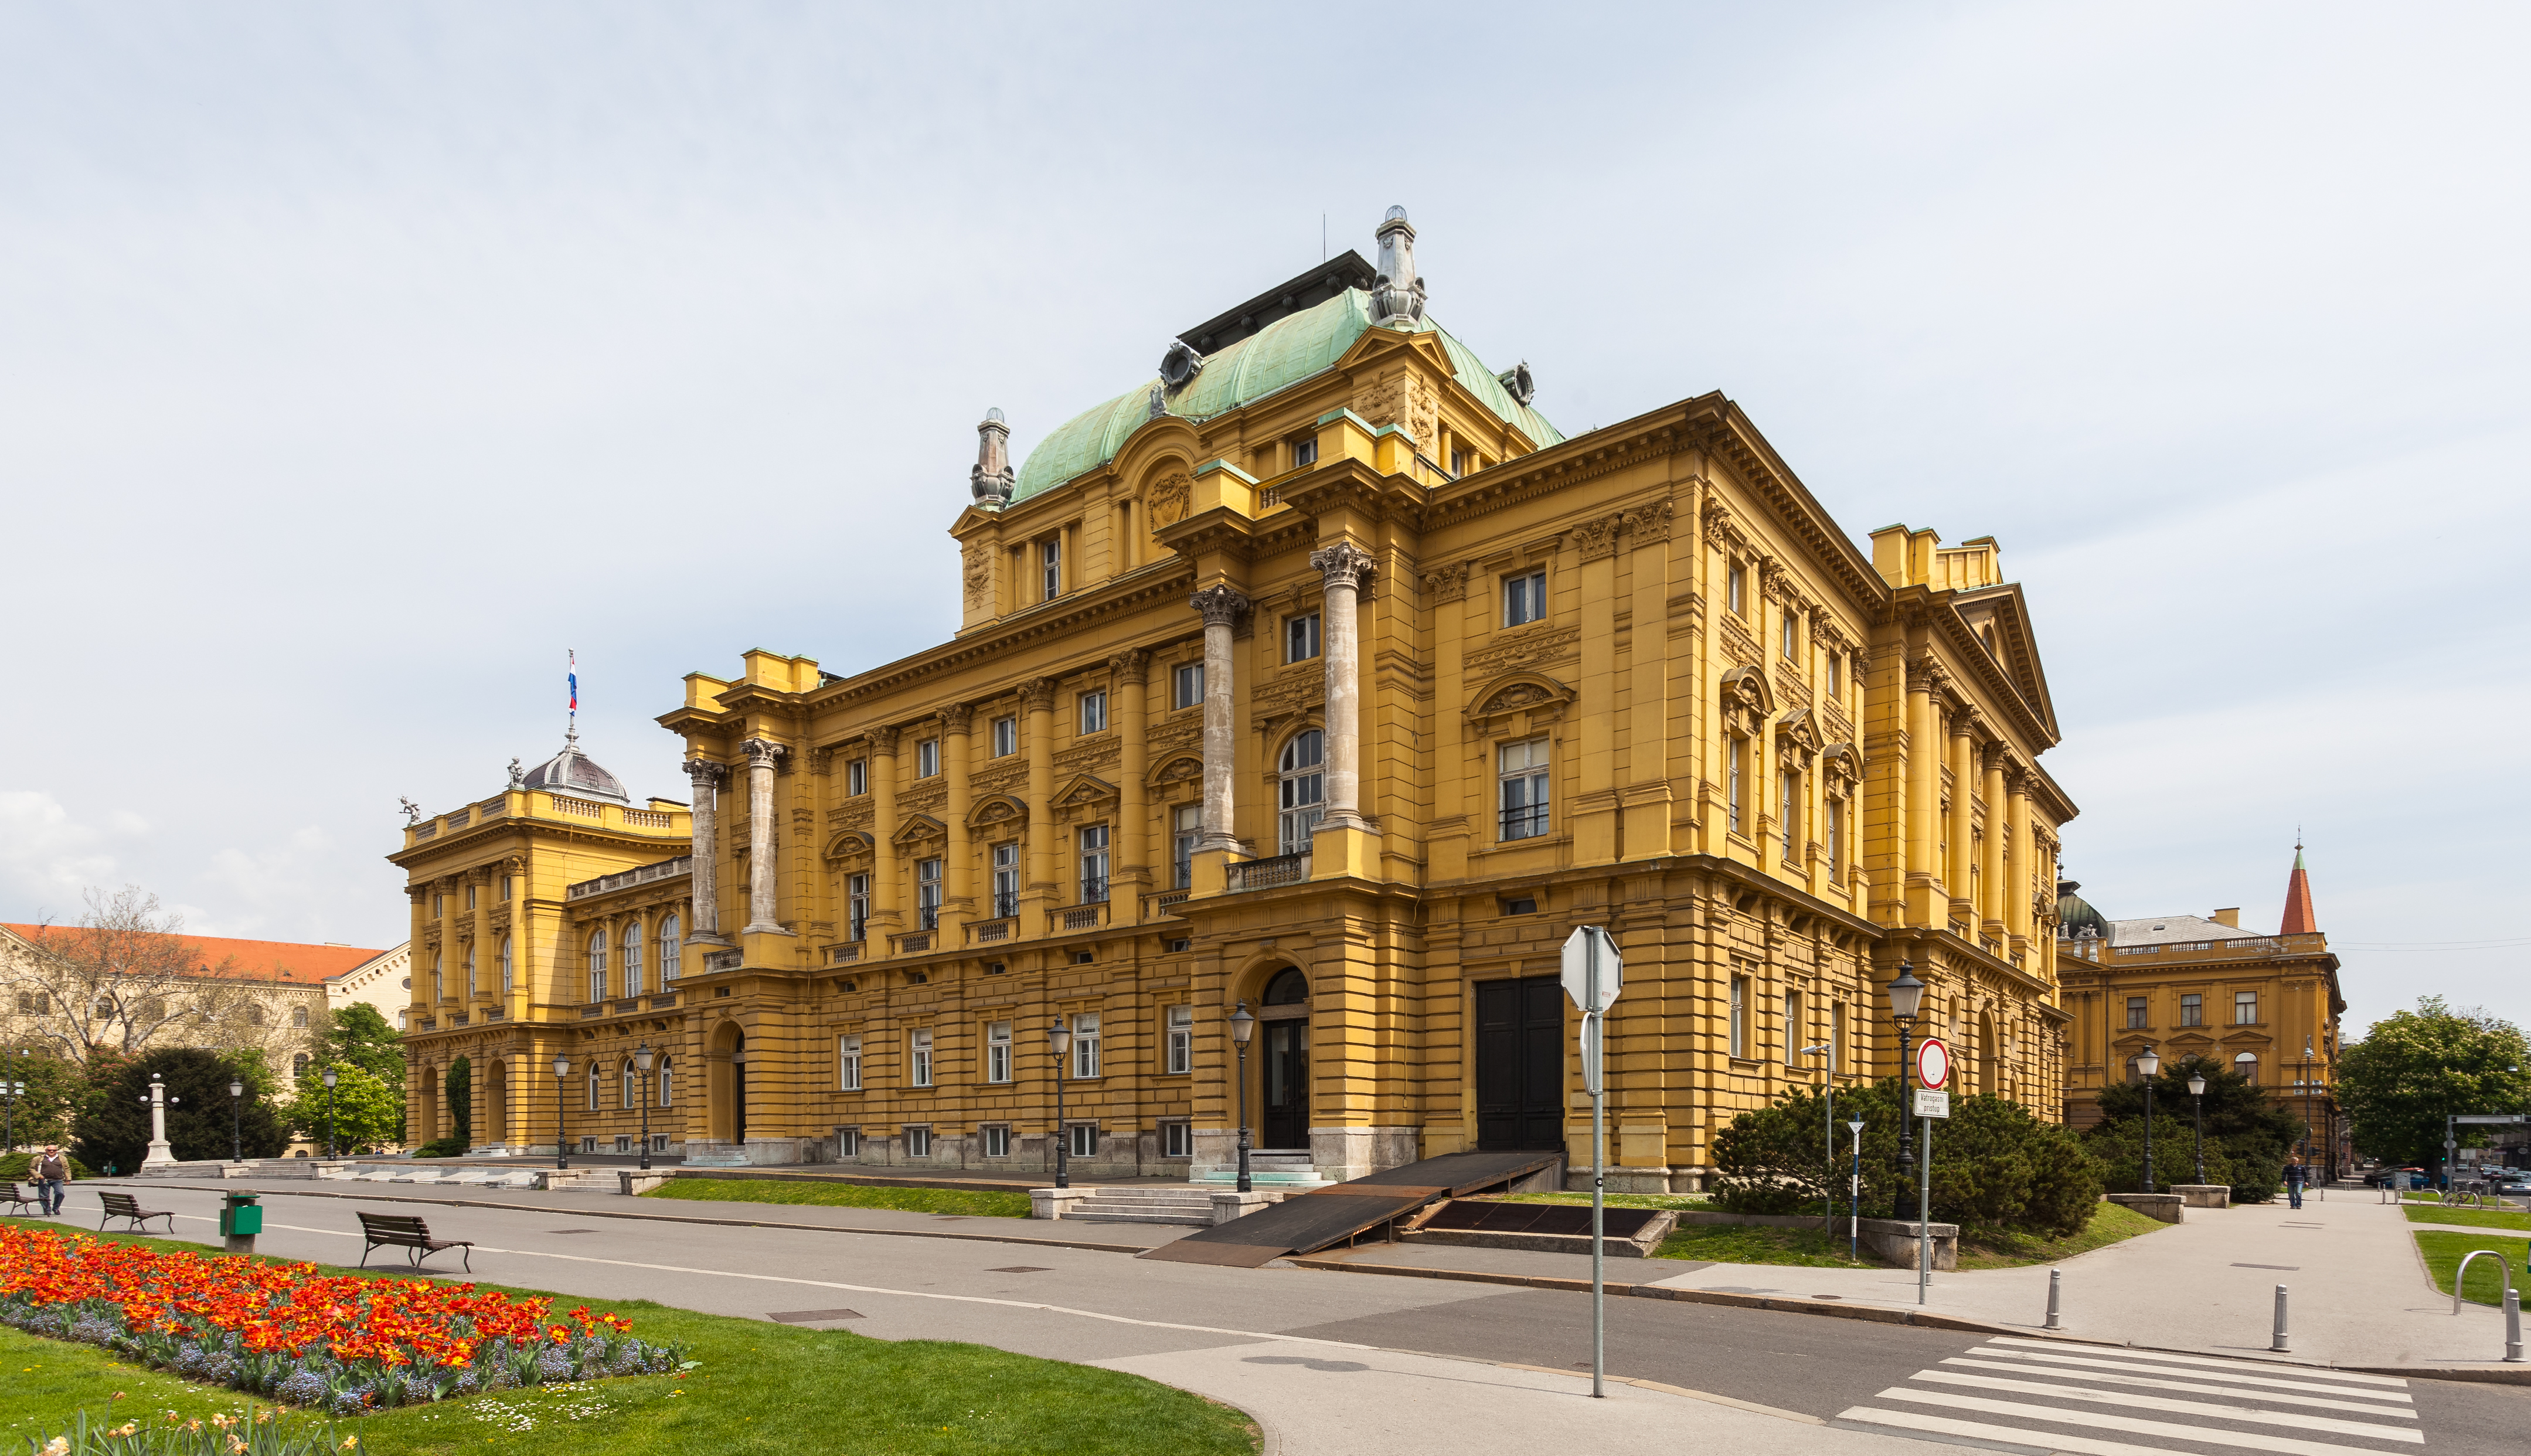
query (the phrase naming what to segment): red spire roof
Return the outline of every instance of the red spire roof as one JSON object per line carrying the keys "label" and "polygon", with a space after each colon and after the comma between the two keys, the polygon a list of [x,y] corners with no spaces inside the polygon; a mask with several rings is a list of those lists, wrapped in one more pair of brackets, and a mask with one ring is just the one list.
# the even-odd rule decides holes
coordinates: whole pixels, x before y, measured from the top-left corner
{"label": "red spire roof", "polygon": [[2298,841],[2283,912],[2280,934],[2316,933],[2317,929],[2308,878],[2302,856],[2302,846]]}

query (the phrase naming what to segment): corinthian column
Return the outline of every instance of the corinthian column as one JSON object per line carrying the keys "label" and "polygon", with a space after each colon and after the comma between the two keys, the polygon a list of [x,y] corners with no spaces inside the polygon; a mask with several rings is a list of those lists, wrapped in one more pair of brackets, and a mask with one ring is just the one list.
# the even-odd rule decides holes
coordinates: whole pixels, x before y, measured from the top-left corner
{"label": "corinthian column", "polygon": [[938,710],[946,779],[946,831],[944,900],[940,928],[951,935],[968,919],[973,908],[973,868],[967,820],[972,802],[969,780],[971,706],[959,702]]}
{"label": "corinthian column", "polygon": [[725,764],[694,758],[685,763],[692,791],[691,812],[692,849],[691,884],[693,931],[688,940],[711,943],[727,943],[719,927],[717,888],[717,797],[729,774]]}
{"label": "corinthian column", "polygon": [[783,746],[765,739],[749,738],[742,746],[749,759],[750,823],[750,919],[742,933],[785,933],[778,922],[776,865],[779,837],[776,832],[774,792],[776,764],[786,751]]}
{"label": "corinthian column", "polygon": [[1347,540],[1313,552],[1311,562],[1323,579],[1322,631],[1325,682],[1324,774],[1326,805],[1321,827],[1369,829],[1360,810],[1360,692],[1358,613],[1359,587],[1374,563],[1370,554]]}
{"label": "corinthian column", "polygon": [[1190,604],[1202,615],[1205,625],[1203,732],[1204,791],[1202,834],[1196,847],[1199,851],[1238,851],[1233,822],[1233,796],[1235,742],[1233,726],[1233,630],[1238,616],[1252,606],[1248,597],[1231,588],[1218,585],[1194,593]]}

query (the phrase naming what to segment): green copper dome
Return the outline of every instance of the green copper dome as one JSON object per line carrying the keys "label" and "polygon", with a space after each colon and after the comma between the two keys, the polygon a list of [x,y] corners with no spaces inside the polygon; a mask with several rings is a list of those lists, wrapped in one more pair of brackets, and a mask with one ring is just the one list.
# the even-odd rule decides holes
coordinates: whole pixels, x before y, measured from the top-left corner
{"label": "green copper dome", "polygon": [[[1207,358],[1194,379],[1162,398],[1166,414],[1199,421],[1221,415],[1329,370],[1371,324],[1368,294],[1350,288],[1314,307],[1289,315]],[[1129,437],[1151,420],[1150,397],[1161,381],[1156,377],[1069,420],[1041,440],[1023,464],[1012,498],[1014,503],[1068,482],[1111,461]],[[1541,414],[1517,401],[1465,346],[1427,317],[1414,325],[1415,331],[1438,334],[1461,384],[1541,448],[1565,438]]]}
{"label": "green copper dome", "polygon": [[2113,938],[2110,924],[2093,907],[2076,893],[2080,887],[2078,881],[2060,880],[2057,886],[2059,897],[2057,904],[2058,922],[2057,933],[2060,938],[2078,938],[2087,929],[2104,941]]}

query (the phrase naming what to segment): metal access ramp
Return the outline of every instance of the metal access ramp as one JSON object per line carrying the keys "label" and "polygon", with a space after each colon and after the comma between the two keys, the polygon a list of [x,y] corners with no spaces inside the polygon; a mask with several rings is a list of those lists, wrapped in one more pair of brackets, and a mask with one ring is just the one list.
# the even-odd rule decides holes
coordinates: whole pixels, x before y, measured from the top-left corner
{"label": "metal access ramp", "polygon": [[1500,1188],[1562,1161],[1562,1150],[1528,1149],[1515,1151],[1467,1151],[1426,1159],[1292,1197],[1221,1225],[1212,1226],[1145,1252],[1138,1258],[1256,1268],[1277,1258],[1320,1250],[1417,1209],[1434,1201]]}

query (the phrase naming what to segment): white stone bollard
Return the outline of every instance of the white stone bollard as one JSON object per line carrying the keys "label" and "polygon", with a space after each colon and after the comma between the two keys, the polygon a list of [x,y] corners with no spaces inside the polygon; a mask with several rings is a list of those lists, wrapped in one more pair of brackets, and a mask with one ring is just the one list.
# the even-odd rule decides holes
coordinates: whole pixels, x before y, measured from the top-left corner
{"label": "white stone bollard", "polygon": [[2045,1328],[2053,1331],[2062,1329],[2060,1305],[2061,1269],[2051,1268]]}
{"label": "white stone bollard", "polygon": [[2273,1352],[2289,1352],[2288,1312],[2288,1286],[2279,1283],[2275,1288],[2274,1330],[2271,1348]]}
{"label": "white stone bollard", "polygon": [[2520,1324],[2520,1303],[2518,1290],[2508,1287],[2504,1295],[2505,1339],[2503,1361],[2507,1363],[2523,1363],[2525,1359]]}

